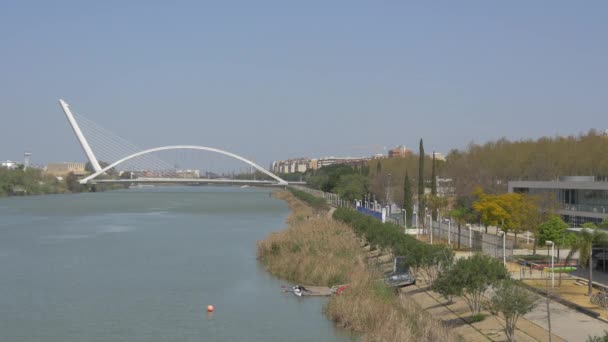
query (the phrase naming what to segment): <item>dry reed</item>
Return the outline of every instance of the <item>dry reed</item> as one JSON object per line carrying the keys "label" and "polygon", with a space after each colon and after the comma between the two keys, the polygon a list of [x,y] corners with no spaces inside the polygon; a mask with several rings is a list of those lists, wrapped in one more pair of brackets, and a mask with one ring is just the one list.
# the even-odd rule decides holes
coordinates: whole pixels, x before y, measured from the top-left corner
{"label": "dry reed", "polygon": [[332,297],[326,307],[326,314],[337,324],[347,329],[361,334],[364,341],[453,341],[448,329],[405,297],[397,295],[393,290],[384,286],[381,274],[368,268],[365,262],[365,254],[352,228],[340,222],[335,221],[326,214],[316,212],[288,192],[278,192],[276,196],[287,201],[293,211],[288,220],[289,229],[270,234],[268,238],[258,242],[258,256],[272,274],[297,283],[321,286],[328,286],[347,283],[351,284],[341,295]]}
{"label": "dry reed", "polygon": [[288,219],[289,229],[270,234],[267,239],[258,242],[258,257],[272,274],[290,281],[307,285],[328,286],[343,284],[348,281],[349,275],[353,270],[358,260],[363,258],[363,253],[359,247],[359,243],[352,229],[346,225],[334,221],[325,214],[316,214],[306,205],[288,193],[282,192],[277,195],[286,200],[292,209],[292,213]]}

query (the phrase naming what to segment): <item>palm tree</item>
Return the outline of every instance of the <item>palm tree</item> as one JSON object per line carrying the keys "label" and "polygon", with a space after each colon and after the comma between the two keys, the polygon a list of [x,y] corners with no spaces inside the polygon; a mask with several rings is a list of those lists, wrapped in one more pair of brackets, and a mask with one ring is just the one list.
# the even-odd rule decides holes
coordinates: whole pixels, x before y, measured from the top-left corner
{"label": "palm tree", "polygon": [[594,229],[595,225],[586,225],[586,223],[571,246],[571,250],[567,257],[567,261],[574,253],[579,252],[579,259],[581,266],[588,268],[588,296],[591,296],[592,292],[592,274],[593,264],[592,257],[593,245],[608,245],[608,234],[598,229]]}

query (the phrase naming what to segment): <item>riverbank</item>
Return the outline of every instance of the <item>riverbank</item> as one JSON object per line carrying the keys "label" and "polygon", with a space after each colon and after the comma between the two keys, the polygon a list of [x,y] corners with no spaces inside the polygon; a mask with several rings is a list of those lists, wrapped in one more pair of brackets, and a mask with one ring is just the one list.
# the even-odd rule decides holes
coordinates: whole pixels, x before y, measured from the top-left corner
{"label": "riverbank", "polygon": [[398,295],[380,281],[382,274],[367,265],[368,256],[351,227],[343,223],[335,221],[325,213],[314,210],[287,191],[274,194],[287,202],[292,211],[287,221],[288,226],[286,230],[271,234],[264,240],[258,242],[258,257],[271,274],[302,285],[331,286],[349,283],[350,287],[339,296],[332,297],[328,302],[325,310],[328,317],[338,325],[361,335],[364,341],[449,341],[454,339],[449,330],[413,303]]}
{"label": "riverbank", "polygon": [[0,168],[0,197],[25,196],[30,196],[77,193],[93,191],[98,192],[123,188],[126,187],[124,185],[110,184],[104,184],[94,185],[92,189],[78,182],[78,177],[71,173],[61,180],[44,172],[40,169],[32,168],[25,169],[21,168],[14,169]]}

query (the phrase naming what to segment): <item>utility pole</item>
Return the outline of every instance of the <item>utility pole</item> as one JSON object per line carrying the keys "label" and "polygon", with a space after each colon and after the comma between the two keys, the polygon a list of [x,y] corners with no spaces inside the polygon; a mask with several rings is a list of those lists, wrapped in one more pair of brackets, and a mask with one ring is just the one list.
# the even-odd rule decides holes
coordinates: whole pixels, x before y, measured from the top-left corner
{"label": "utility pole", "polygon": [[389,172],[387,175],[387,179],[386,196],[386,203],[387,207],[390,207],[391,197],[390,198],[391,184],[391,175]]}

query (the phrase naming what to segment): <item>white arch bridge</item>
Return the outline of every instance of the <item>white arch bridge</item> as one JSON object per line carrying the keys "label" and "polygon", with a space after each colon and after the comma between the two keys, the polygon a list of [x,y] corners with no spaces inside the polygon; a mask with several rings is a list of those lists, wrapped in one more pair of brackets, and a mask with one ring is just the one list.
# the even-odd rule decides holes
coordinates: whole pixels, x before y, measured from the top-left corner
{"label": "white arch bridge", "polygon": [[[172,183],[195,184],[207,184],[211,183],[228,184],[276,185],[281,186],[288,185],[288,182],[269,171],[248,159],[228,151],[212,147],[192,145],[177,145],[156,147],[128,154],[106,166],[102,167],[99,162],[70,109],[68,104],[62,100],[58,100],[93,169],[94,173],[80,180],[80,184],[113,183]],[[226,156],[245,163],[263,174],[269,176],[272,180],[254,180],[219,178],[188,178],[156,177],[144,178],[140,177],[133,179],[110,179],[102,175],[107,175],[109,171],[136,158],[157,152],[170,150],[195,150],[211,152]],[[303,182],[289,182],[292,183],[303,184]]]}
{"label": "white arch bridge", "polygon": [[[215,148],[202,146],[190,145],[176,145],[172,146],[166,146],[148,149],[127,156],[112,163],[79,181],[82,184],[93,183],[185,183],[232,183],[255,184],[284,185],[288,185],[288,182],[284,180],[253,162],[245,158],[230,152]],[[138,157],[151,153],[168,150],[200,150],[213,152],[228,156],[246,163],[261,172],[273,178],[276,181],[258,180],[245,180],[221,178],[166,178],[162,177],[158,178],[114,179],[95,179],[99,176],[121,164]]]}

